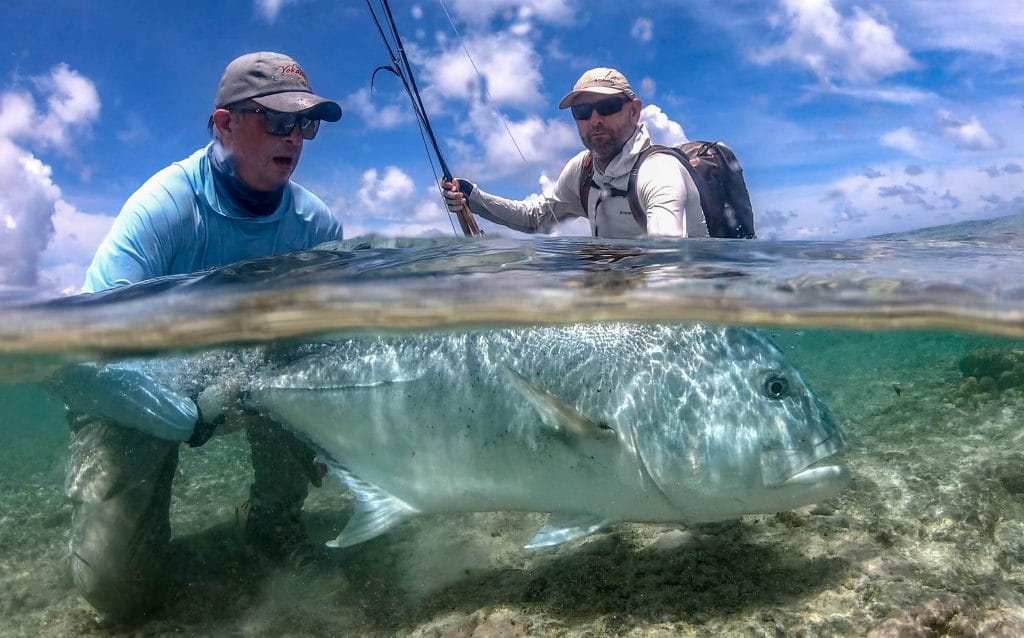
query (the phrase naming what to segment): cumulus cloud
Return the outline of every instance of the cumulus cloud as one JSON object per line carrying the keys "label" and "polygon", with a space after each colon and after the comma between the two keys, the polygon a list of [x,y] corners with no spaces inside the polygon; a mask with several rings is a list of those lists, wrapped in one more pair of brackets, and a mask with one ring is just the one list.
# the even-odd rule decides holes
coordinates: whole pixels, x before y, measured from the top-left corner
{"label": "cumulus cloud", "polygon": [[906,49],[897,42],[895,29],[888,24],[885,14],[874,15],[858,7],[853,7],[852,14],[842,15],[836,10],[831,0],[781,0],[781,13],[772,17],[771,25],[787,33],[784,41],[756,52],[751,56],[756,63],[766,65],[781,61],[787,61],[808,68],[825,85],[837,83],[870,84],[900,72],[915,68],[916,64]]}
{"label": "cumulus cloud", "polygon": [[[450,237],[458,226],[443,206],[438,188],[432,185],[418,191],[407,178],[386,168],[382,177],[377,171],[364,173],[362,186],[357,195],[359,206],[353,209],[345,198],[338,198],[331,202],[332,210],[341,211],[345,220],[345,237],[350,238],[373,233],[387,236],[408,237],[443,235]],[[383,189],[382,195],[374,195],[374,189],[380,185]],[[383,184],[391,182],[393,188],[389,189]]]}
{"label": "cumulus cloud", "polygon": [[83,212],[63,200],[58,200],[54,207],[55,213],[52,219],[54,230],[54,235],[40,258],[40,275],[41,285],[60,294],[73,294],[78,292],[84,279],[84,274],[91,262],[94,252],[110,228],[113,220],[110,216]]}
{"label": "cumulus cloud", "polygon": [[987,131],[976,117],[972,117],[968,120],[964,121],[957,118],[948,111],[941,109],[936,113],[937,124],[942,134],[954,140],[964,149],[978,151],[1002,149],[1003,144],[1001,140]]}
{"label": "cumulus cloud", "polygon": [[31,82],[43,104],[37,103],[37,97],[27,90],[15,89],[0,94],[0,184],[4,185],[0,192],[0,286],[17,286],[34,287],[39,284],[40,258],[55,232],[53,219],[57,209],[74,210],[62,198],[61,188],[52,180],[52,168],[35,155],[33,151],[52,149],[63,154],[72,153],[75,136],[88,134],[90,125],[99,116],[100,102],[94,84],[64,64],[58,64],[48,74],[33,78]]}
{"label": "cumulus cloud", "polygon": [[653,37],[653,23],[651,19],[644,17],[639,17],[634,23],[631,30],[631,36],[636,40],[643,43],[646,43],[651,41]]}
{"label": "cumulus cloud", "polygon": [[677,145],[689,141],[681,124],[670,119],[659,106],[650,103],[641,110],[641,120],[646,126],[654,142],[665,145]]}
{"label": "cumulus cloud", "polygon": [[[545,102],[540,89],[543,81],[540,57],[529,40],[507,32],[501,32],[467,39],[464,44],[470,55],[459,45],[454,45],[433,58],[432,63],[420,70],[431,86],[444,99],[474,100],[486,94],[496,106],[527,107],[541,105]],[[478,80],[482,75],[485,87],[479,86]]]}
{"label": "cumulus cloud", "polygon": [[906,126],[889,132],[881,137],[880,142],[885,146],[899,150],[911,155],[920,156],[923,154],[921,144],[912,130]]}
{"label": "cumulus cloud", "polygon": [[382,173],[375,168],[368,169],[362,174],[360,186],[357,192],[358,200],[364,208],[382,217],[403,216],[406,212],[404,208],[409,204],[409,200],[416,189],[413,180],[397,166],[387,166]]}
{"label": "cumulus cloud", "polygon": [[389,95],[381,91],[377,91],[372,94],[369,89],[363,88],[348,96],[342,101],[347,113],[354,113],[364,120],[368,127],[376,129],[391,129],[413,121],[414,116],[409,104],[409,98],[403,93],[397,94],[393,93]]}
{"label": "cumulus cloud", "polygon": [[[544,119],[538,116],[528,116],[521,119],[507,121],[508,130],[496,123],[496,119],[491,110],[482,104],[478,103],[471,106],[468,124],[473,140],[471,147],[475,159],[468,163],[474,174],[498,177],[520,173],[544,170],[560,170],[570,153],[579,149],[580,145],[578,134],[575,128],[561,119]],[[479,157],[482,150],[483,158]]]}

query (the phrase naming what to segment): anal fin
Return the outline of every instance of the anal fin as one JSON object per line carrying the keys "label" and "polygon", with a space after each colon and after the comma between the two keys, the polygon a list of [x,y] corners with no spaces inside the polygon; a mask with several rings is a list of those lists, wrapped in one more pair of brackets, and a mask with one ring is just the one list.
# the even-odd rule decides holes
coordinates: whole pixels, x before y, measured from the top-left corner
{"label": "anal fin", "polygon": [[333,548],[348,547],[371,539],[419,513],[415,508],[373,484],[358,478],[346,469],[331,465],[330,472],[341,479],[355,495],[357,503],[355,511],[343,530],[334,540],[326,542],[326,546]]}
{"label": "anal fin", "polygon": [[607,526],[611,522],[593,516],[580,515],[576,516],[555,516],[548,524],[541,528],[524,548],[528,550],[538,549],[555,546],[588,536]]}

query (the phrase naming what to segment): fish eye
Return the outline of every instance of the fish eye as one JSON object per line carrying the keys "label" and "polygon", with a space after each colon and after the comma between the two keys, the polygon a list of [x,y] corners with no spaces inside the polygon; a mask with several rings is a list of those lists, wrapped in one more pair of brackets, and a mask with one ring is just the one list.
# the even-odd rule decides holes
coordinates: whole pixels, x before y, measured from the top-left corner
{"label": "fish eye", "polygon": [[762,388],[764,393],[768,398],[778,400],[785,398],[789,392],[789,381],[782,373],[776,372],[769,372],[765,377],[763,381]]}

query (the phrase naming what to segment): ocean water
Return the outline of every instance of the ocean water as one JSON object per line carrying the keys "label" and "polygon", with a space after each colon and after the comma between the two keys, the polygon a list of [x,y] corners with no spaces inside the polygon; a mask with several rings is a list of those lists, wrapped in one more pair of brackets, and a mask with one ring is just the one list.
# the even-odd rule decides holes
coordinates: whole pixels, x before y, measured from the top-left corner
{"label": "ocean water", "polygon": [[[624,243],[578,239],[401,240],[366,236],[304,253],[252,261],[207,273],[162,279],[104,294],[49,301],[5,302],[0,320],[0,636],[70,635],[693,636],[1024,636],[1024,219],[1022,215],[852,242],[707,241]],[[598,321],[701,322],[750,326],[768,333],[830,408],[849,439],[844,461],[856,478],[847,490],[827,502],[787,512],[706,525],[623,525],[547,552],[521,550],[545,518],[538,514],[509,512],[420,517],[361,545],[326,553],[316,561],[270,563],[247,552],[240,540],[240,513],[252,476],[246,440],[240,432],[217,437],[198,449],[183,448],[172,499],[175,587],[163,606],[131,627],[105,623],[76,595],[68,573],[69,504],[62,494],[68,434],[62,402],[40,384],[53,371],[72,362],[187,353],[271,343],[286,349],[305,339]],[[311,538],[324,542],[336,536],[353,510],[352,496],[331,478],[306,501],[305,515]]]}

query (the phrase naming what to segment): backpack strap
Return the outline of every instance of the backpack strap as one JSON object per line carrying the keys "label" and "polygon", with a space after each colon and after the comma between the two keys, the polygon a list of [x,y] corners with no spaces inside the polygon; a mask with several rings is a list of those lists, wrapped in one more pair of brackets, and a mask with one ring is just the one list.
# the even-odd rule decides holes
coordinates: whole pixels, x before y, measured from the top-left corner
{"label": "backpack strap", "polygon": [[632,215],[637,222],[646,233],[647,227],[647,217],[640,203],[636,187],[637,177],[641,164],[650,156],[656,154],[668,154],[673,156],[684,166],[694,183],[699,195],[702,212],[710,209],[705,194],[706,189],[702,188],[702,179],[696,172],[688,157],[679,148],[653,144],[639,154],[629,174],[627,189],[627,195]]}
{"label": "backpack strap", "polygon": [[593,159],[592,154],[588,151],[584,157],[582,164],[578,189],[581,205],[585,213],[590,213],[587,209],[589,198],[589,192],[593,182]]}

